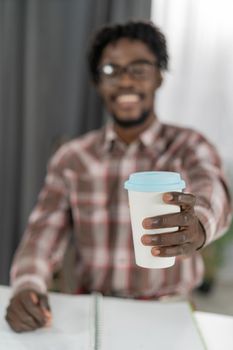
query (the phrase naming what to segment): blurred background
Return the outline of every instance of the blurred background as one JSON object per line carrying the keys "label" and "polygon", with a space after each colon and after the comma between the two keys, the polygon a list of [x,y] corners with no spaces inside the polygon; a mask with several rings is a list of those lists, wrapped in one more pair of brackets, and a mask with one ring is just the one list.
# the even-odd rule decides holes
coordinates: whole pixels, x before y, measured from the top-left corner
{"label": "blurred background", "polygon": [[[222,158],[231,189],[233,191],[233,157],[232,153],[233,111],[233,102],[231,97],[233,89],[233,22],[231,18],[233,11],[233,4],[231,0],[56,0],[0,0],[0,239],[0,284],[9,284],[9,270],[13,254],[23,233],[29,213],[34,205],[45,174],[47,161],[59,143],[102,125],[105,120],[105,113],[101,102],[89,81],[86,63],[86,53],[91,36],[96,29],[107,23],[124,22],[129,19],[150,19],[160,27],[167,37],[170,60],[169,72],[165,73],[163,86],[158,94],[157,113],[161,120],[195,128],[204,133],[217,147]],[[203,251],[206,267],[206,276],[203,284],[193,295],[194,302],[199,309],[209,311],[233,314],[232,296],[233,292],[233,226],[226,235]]]}
{"label": "blurred background", "polygon": [[[233,5],[232,0],[152,0],[151,5],[151,18],[163,31],[167,38],[170,57],[170,66],[169,71],[165,76],[165,81],[158,95],[157,107],[160,118],[165,121],[191,127],[203,132],[210,141],[216,145],[221,156],[230,187],[233,193],[233,156],[231,151],[233,144],[233,102],[232,98],[233,84],[233,23],[232,19]],[[213,243],[202,251],[206,267],[206,273],[204,283],[193,296],[194,304],[202,310],[216,312],[220,312],[233,315],[233,224],[228,233],[219,240]]]}

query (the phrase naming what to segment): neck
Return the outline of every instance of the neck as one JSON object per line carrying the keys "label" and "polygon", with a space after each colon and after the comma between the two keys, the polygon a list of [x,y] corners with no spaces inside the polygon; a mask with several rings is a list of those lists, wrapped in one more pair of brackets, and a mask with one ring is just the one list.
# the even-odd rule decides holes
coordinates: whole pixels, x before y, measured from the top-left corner
{"label": "neck", "polygon": [[116,124],[114,124],[114,129],[117,134],[121,140],[122,139],[126,144],[129,144],[136,140],[142,132],[143,132],[153,123],[156,118],[156,117],[153,111],[142,125],[138,125],[131,128],[125,128],[120,126]]}

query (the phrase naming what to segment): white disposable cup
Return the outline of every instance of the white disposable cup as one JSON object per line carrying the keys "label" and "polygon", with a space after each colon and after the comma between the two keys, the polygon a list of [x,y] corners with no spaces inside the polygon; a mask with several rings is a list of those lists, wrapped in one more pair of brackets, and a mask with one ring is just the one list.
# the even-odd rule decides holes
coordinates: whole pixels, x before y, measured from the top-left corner
{"label": "white disposable cup", "polygon": [[[145,246],[141,241],[142,235],[147,234],[159,234],[165,232],[172,232],[177,231],[178,227],[158,229],[144,229],[142,225],[143,220],[148,217],[152,217],[165,214],[179,212],[180,208],[179,206],[167,204],[162,200],[163,193],[172,191],[181,192],[184,187],[184,183],[181,179],[179,184],[176,189],[176,182],[174,182],[173,187],[169,183],[166,190],[155,192],[157,191],[149,191],[150,188],[158,188],[148,186],[147,187],[145,192],[131,189],[126,184],[125,186],[128,190],[129,205],[132,230],[134,247],[136,264],[139,266],[147,268],[166,268],[174,265],[175,261],[175,257],[165,257],[153,256],[151,252],[152,246]],[[161,175],[166,174],[172,175],[174,173],[160,172],[162,173],[154,172],[146,172],[144,173],[133,173],[138,175],[143,174],[143,176],[148,175],[158,174],[158,177]],[[157,186],[160,188],[165,188],[166,184],[166,175],[164,178],[164,184]],[[179,176],[179,174],[175,173],[174,174]],[[142,185],[141,189],[143,189],[143,182]]]}

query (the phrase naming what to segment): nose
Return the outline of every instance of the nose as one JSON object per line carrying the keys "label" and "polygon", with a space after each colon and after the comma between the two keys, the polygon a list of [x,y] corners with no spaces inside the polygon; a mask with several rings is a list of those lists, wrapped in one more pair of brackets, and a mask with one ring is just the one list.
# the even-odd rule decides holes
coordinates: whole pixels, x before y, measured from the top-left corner
{"label": "nose", "polygon": [[130,87],[134,85],[134,80],[127,71],[125,71],[121,73],[118,78],[118,86],[123,87]]}

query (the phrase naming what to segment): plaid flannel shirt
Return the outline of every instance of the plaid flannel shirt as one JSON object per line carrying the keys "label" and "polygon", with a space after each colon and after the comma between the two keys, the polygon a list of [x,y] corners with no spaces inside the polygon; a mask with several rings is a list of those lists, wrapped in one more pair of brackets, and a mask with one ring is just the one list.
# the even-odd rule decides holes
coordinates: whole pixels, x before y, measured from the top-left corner
{"label": "plaid flannel shirt", "polygon": [[46,292],[53,272],[61,266],[69,236],[70,212],[72,217],[77,257],[75,267],[77,291],[98,291],[106,295],[129,297],[156,298],[171,294],[186,294],[199,284],[203,277],[203,262],[198,250],[189,258],[177,257],[175,266],[164,269],[146,269],[135,265],[127,192],[124,188],[124,182],[133,171],[172,171],[179,172],[186,183],[185,192],[193,193],[197,197],[195,211],[206,232],[206,245],[221,236],[228,228],[231,216],[230,198],[219,157],[214,147],[199,133],[193,130],[165,124],[156,120],[151,127],[144,131],[136,141],[128,145],[124,144],[116,135],[110,122],[103,128],[88,133],[63,145],[50,160],[44,186],[39,195],[37,204],[32,212],[24,235],[15,255],[11,271],[11,281],[15,292],[25,288],[33,288],[40,292]]}

